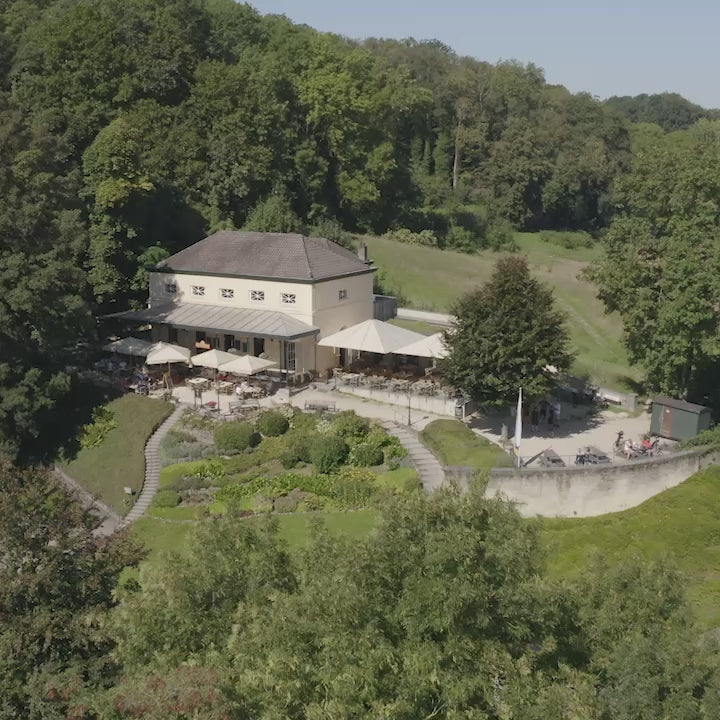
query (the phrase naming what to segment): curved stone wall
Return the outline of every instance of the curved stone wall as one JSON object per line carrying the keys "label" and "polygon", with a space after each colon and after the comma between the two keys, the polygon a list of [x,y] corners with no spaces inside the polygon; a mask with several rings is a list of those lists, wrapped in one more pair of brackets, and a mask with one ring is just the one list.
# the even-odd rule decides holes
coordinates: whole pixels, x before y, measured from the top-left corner
{"label": "curved stone wall", "polygon": [[[720,450],[703,448],[645,460],[637,460],[630,463],[548,469],[495,469],[491,472],[486,492],[487,497],[502,496],[516,503],[520,513],[527,516],[564,517],[590,517],[623,510],[636,506],[666,489],[676,486],[703,468],[720,463]],[[467,468],[446,468],[446,477],[464,482],[472,471]]]}

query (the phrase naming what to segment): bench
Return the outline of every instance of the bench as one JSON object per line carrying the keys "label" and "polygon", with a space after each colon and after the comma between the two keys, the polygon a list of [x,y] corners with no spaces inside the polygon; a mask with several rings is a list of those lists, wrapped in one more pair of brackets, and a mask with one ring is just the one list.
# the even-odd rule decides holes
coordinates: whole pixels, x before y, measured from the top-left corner
{"label": "bench", "polygon": [[258,401],[251,401],[233,401],[229,403],[229,412],[232,414],[243,410],[250,409],[259,409],[260,406]]}
{"label": "bench", "polygon": [[314,402],[306,401],[304,405],[304,409],[307,410],[321,412],[336,412],[336,404],[334,401],[320,402]]}

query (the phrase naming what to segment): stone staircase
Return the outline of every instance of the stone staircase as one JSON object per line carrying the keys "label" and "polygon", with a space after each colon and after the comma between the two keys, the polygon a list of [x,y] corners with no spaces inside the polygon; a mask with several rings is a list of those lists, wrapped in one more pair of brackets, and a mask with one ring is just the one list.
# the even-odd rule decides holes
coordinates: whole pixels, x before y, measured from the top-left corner
{"label": "stone staircase", "polygon": [[149,439],[146,444],[144,452],[145,458],[145,475],[142,490],[135,504],[122,522],[122,526],[127,526],[142,516],[149,506],[159,486],[160,463],[159,452],[160,443],[180,417],[184,411],[184,407],[179,406],[174,411],[160,426]]}
{"label": "stone staircase", "polygon": [[445,481],[445,474],[441,465],[433,454],[420,442],[417,432],[410,428],[389,421],[382,424],[387,432],[397,438],[408,451],[408,457],[417,470],[422,485],[425,490],[431,492],[441,487]]}

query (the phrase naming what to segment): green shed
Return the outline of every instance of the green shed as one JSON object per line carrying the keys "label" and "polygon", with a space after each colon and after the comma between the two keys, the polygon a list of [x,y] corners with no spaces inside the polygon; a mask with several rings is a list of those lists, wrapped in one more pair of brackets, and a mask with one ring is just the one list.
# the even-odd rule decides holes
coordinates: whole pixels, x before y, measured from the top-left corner
{"label": "green shed", "polygon": [[711,420],[711,409],[706,407],[666,397],[657,397],[652,401],[651,434],[674,440],[686,440],[709,428]]}

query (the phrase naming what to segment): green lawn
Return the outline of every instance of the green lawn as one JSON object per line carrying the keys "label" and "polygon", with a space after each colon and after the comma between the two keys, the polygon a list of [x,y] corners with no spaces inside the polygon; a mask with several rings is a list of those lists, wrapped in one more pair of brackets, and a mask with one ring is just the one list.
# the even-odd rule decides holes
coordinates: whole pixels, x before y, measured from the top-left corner
{"label": "green lawn", "polygon": [[434,325],[421,321],[406,319],[395,318],[389,321],[390,323],[413,331],[425,335],[431,335],[443,331],[445,327]]}
{"label": "green lawn", "polygon": [[[291,549],[302,548],[309,540],[312,521],[319,519],[323,521],[331,533],[347,535],[351,537],[362,537],[372,530],[375,525],[377,517],[374,510],[362,510],[351,512],[324,512],[277,515],[280,537],[286,541]],[[184,552],[188,546],[189,537],[195,523],[186,521],[187,514],[179,512],[186,508],[177,508],[163,511],[163,518],[146,516],[135,522],[132,527],[132,535],[150,551],[146,563],[155,564],[162,562],[163,553],[170,551]],[[264,517],[241,519],[237,522],[260,522]]]}
{"label": "green lawn", "polygon": [[[573,370],[578,374],[590,377],[600,384],[624,390],[640,378],[640,371],[631,368],[621,342],[622,326],[617,315],[605,315],[602,303],[596,298],[596,287],[579,277],[583,268],[599,254],[599,247],[568,249],[540,240],[539,235],[517,233],[517,244],[528,260],[537,277],[553,287],[557,300],[568,316],[568,327],[577,356]],[[385,291],[396,295],[410,307],[446,312],[460,295],[487,280],[500,253],[489,251],[471,255],[399,243],[380,238],[366,237],[372,259],[382,272]]]}
{"label": "green lawn", "polygon": [[720,626],[720,513],[720,465],[698,473],[678,487],[670,489],[627,511],[592,518],[574,519],[546,519],[542,521],[543,538],[548,547],[550,573],[558,577],[571,576],[583,569],[594,554],[601,554],[613,562],[636,555],[655,560],[671,553],[680,570],[688,576],[687,590],[699,622],[707,628]]}
{"label": "green lawn", "polygon": [[139,395],[129,394],[109,403],[108,407],[112,410],[117,424],[98,447],[80,450],[76,458],[62,465],[66,472],[93,494],[109,505],[120,514],[126,514],[129,508],[125,503],[126,496],[123,489],[126,485],[136,491],[142,489],[145,468],[144,457],[144,447],[147,440],[173,409],[169,403]]}
{"label": "green lawn", "polygon": [[512,466],[512,461],[509,455],[496,445],[472,432],[464,423],[456,420],[443,419],[433,421],[426,426],[420,434],[421,440],[438,458],[443,465],[472,467],[480,469],[488,469],[500,466]]}

